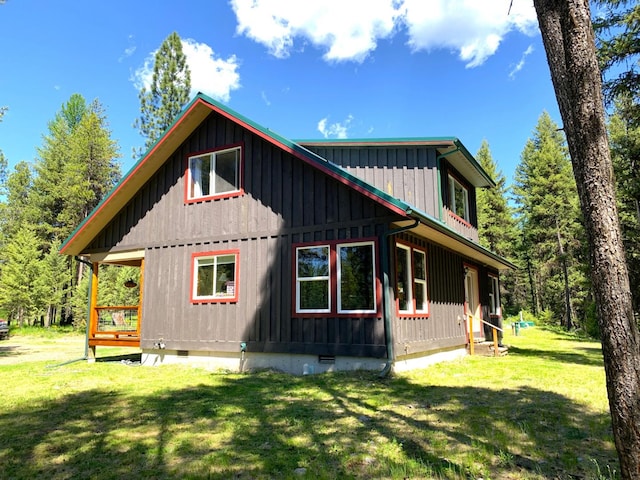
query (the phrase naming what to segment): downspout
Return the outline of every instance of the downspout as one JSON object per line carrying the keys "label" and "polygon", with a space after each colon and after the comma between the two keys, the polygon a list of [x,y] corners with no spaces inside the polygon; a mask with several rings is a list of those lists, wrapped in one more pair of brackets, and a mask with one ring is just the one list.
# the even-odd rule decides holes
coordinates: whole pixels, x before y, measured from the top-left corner
{"label": "downspout", "polygon": [[460,147],[456,147],[455,149],[445,153],[441,154],[436,157],[436,165],[438,174],[437,176],[438,198],[438,206],[439,220],[443,222],[443,216],[442,181],[441,160],[452,154],[456,153],[460,151]]}
{"label": "downspout", "polygon": [[[89,329],[90,325],[91,303],[91,297],[92,283],[93,275],[90,275],[89,280],[88,292],[87,309],[87,316],[85,338],[85,349],[83,357],[63,362],[52,366],[56,367],[62,366],[80,361],[87,360],[89,356],[88,353]],[[79,262],[84,264],[90,267],[91,271],[93,270],[93,265],[92,263],[81,258],[82,257],[75,256],[74,259]]]}
{"label": "downspout", "polygon": [[380,378],[386,377],[390,372],[393,364],[394,355],[392,329],[391,319],[392,313],[392,301],[389,291],[390,262],[389,241],[390,237],[412,229],[419,225],[419,220],[415,220],[414,224],[391,230],[381,235],[381,266],[383,277],[383,310],[385,334],[385,338],[387,350],[387,361],[383,369],[379,374]]}

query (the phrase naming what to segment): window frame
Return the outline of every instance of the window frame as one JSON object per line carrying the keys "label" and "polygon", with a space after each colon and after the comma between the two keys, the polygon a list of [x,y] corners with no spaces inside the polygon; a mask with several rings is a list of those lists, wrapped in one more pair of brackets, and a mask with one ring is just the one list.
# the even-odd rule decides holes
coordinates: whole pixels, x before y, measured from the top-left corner
{"label": "window frame", "polygon": [[[185,174],[184,199],[185,203],[198,203],[206,201],[241,196],[244,192],[243,188],[244,184],[244,180],[243,176],[244,170],[244,147],[242,143],[232,144],[201,151],[191,153],[186,156],[185,164]],[[235,189],[222,192],[196,196],[192,194],[193,178],[192,165],[192,161],[198,158],[209,156],[211,164],[209,175],[211,179],[215,179],[215,162],[217,156],[233,151],[238,151],[236,173],[237,184]],[[215,184],[216,182],[209,182]]]}
{"label": "window frame", "polygon": [[[294,248],[294,266],[295,272],[294,276],[295,282],[295,313],[313,314],[331,313],[332,298],[331,277],[331,250],[328,245],[309,245],[307,246],[301,246]],[[299,270],[299,250],[305,250],[316,249],[318,248],[327,248],[327,275],[321,275],[310,277],[301,277],[305,279],[300,281]],[[300,304],[301,300],[300,292],[301,292],[302,283],[309,282],[315,282],[326,281],[327,283],[328,298],[327,299],[327,308],[301,308]]]}
{"label": "window frame", "polygon": [[492,274],[488,274],[489,284],[489,313],[491,317],[501,317],[500,289],[499,276]]}
{"label": "window frame", "polygon": [[[292,247],[292,317],[304,317],[311,318],[318,317],[338,317],[343,318],[369,316],[380,318],[381,314],[382,285],[379,277],[378,238],[363,238],[361,239],[345,239],[325,241],[294,243]],[[341,307],[342,293],[340,283],[342,272],[339,254],[341,248],[367,245],[371,246],[372,256],[371,274],[373,281],[372,290],[374,309],[360,309],[348,310]],[[329,251],[329,308],[321,310],[300,309],[298,269],[298,249],[315,248],[317,247],[327,247]]]}
{"label": "window frame", "polygon": [[[428,268],[428,260],[426,248],[415,245],[410,243],[397,241],[395,244],[394,254],[395,268],[395,282],[394,291],[397,317],[420,317],[422,318],[430,316],[430,307],[428,283],[429,279]],[[399,297],[398,256],[397,252],[398,248],[407,251],[407,264],[405,268],[409,275],[409,281],[410,289],[408,292],[408,301],[409,309],[401,309]],[[416,279],[415,273],[416,271],[414,253],[419,253],[424,258],[424,279]],[[423,309],[417,309],[415,289],[417,282],[422,285],[425,300]]]}
{"label": "window frame", "polygon": [[[470,198],[470,189],[452,173],[448,173],[449,208],[449,212],[467,224],[471,225]],[[462,216],[459,214],[456,207],[456,186],[458,186],[463,193],[463,207],[464,211]]]}
{"label": "window frame", "polygon": [[[191,257],[190,296],[191,303],[197,304],[206,303],[237,303],[239,296],[240,251],[237,249],[230,249],[226,250],[221,250],[192,253]],[[198,262],[202,260],[214,259],[215,263],[216,258],[234,255],[234,276],[233,295],[229,296],[216,295],[214,290],[213,295],[197,295],[198,281],[198,270],[199,266]],[[218,264],[214,263],[214,272],[216,271]],[[215,291],[215,282],[213,285]],[[215,278],[215,272],[213,278]]]}

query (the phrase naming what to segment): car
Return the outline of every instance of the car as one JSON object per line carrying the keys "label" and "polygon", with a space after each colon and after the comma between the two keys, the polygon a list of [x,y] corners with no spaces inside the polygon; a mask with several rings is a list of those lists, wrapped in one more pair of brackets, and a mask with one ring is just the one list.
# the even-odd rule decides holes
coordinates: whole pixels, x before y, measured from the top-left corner
{"label": "car", "polygon": [[7,320],[1,319],[0,320],[0,339],[5,339],[9,337],[9,328]]}

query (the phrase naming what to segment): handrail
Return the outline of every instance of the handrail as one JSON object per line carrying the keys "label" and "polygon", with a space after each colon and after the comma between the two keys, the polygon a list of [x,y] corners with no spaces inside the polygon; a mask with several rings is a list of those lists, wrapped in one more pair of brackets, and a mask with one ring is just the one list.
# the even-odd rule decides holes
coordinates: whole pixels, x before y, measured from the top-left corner
{"label": "handrail", "polygon": [[504,333],[504,329],[501,328],[489,322],[488,322],[481,318],[478,318],[478,320],[479,320],[483,323],[490,326],[490,327],[495,328],[495,329]]}
{"label": "handrail", "polygon": [[[492,328],[492,332],[494,348],[494,356],[499,356],[499,346],[497,332],[498,330],[504,333],[504,330],[490,323],[479,317],[478,316],[478,320],[483,323],[490,326]],[[469,320],[469,333],[470,351],[470,355],[474,355],[473,323],[474,315],[472,314],[468,314]]]}

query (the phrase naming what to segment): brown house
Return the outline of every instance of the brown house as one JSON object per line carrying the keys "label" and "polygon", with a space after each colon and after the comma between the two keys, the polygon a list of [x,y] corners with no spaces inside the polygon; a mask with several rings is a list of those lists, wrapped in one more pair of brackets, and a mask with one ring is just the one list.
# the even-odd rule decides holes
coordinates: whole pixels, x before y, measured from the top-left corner
{"label": "brown house", "polygon": [[[86,258],[93,267],[88,343],[93,353],[100,344],[141,346],[145,363],[196,362],[215,368],[242,370],[271,367],[294,373],[335,369],[405,369],[464,354],[470,338],[469,325],[477,337],[484,337],[484,324],[500,320],[499,271],[513,265],[478,244],[475,191],[494,184],[457,138],[419,138],[374,140],[290,141],[201,94],[190,103],[173,125],[63,244],[61,253]],[[140,304],[125,306],[97,305],[100,263],[139,266]]]}

